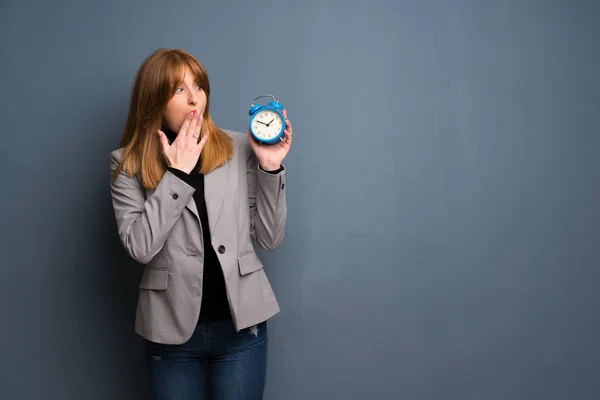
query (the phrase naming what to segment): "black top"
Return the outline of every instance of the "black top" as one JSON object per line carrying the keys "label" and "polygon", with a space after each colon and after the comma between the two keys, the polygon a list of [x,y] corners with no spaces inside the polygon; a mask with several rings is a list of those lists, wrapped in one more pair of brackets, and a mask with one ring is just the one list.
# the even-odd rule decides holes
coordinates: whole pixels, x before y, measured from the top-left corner
{"label": "black top", "polygon": [[[207,211],[204,195],[204,175],[198,172],[202,158],[200,157],[194,170],[189,174],[174,168],[168,168],[169,171],[195,189],[193,196],[199,215],[203,234],[204,250],[203,291],[199,323],[231,319],[231,315],[228,302],[224,278],[220,263],[211,243]],[[161,128],[171,143],[176,139],[176,134],[164,126]],[[275,174],[284,169],[281,166],[277,171],[266,171],[266,172]]]}

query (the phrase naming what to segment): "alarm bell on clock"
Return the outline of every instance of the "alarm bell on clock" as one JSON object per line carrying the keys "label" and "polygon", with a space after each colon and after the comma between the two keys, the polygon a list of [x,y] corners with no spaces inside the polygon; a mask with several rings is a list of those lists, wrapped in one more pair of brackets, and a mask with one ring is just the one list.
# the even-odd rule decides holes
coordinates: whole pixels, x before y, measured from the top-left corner
{"label": "alarm bell on clock", "polygon": [[[250,131],[257,141],[264,144],[275,144],[284,140],[283,137],[286,125],[282,112],[284,108],[282,104],[278,102],[273,95],[264,95],[256,97],[249,111],[250,119],[249,125]],[[274,99],[266,105],[256,104],[257,100],[265,97],[269,97]]]}

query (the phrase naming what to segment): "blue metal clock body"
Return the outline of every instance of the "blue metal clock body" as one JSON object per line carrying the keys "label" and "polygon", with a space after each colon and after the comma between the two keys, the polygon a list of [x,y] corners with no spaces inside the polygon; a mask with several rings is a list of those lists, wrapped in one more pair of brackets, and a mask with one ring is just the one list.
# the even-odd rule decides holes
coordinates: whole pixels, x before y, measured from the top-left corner
{"label": "blue metal clock body", "polygon": [[[250,119],[249,125],[250,131],[254,138],[258,141],[265,144],[276,144],[283,140],[284,131],[286,126],[284,117],[282,113],[283,105],[277,101],[273,95],[265,95],[255,98],[253,103],[249,111]],[[256,104],[257,100],[264,97],[271,97],[273,100],[266,105]]]}

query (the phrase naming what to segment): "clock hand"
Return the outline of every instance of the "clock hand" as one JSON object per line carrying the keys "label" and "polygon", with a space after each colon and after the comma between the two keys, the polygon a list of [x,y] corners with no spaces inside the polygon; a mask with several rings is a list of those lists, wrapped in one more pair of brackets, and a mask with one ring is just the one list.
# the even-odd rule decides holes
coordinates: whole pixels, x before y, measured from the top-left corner
{"label": "clock hand", "polygon": [[269,125],[264,123],[260,121],[255,121],[257,122],[267,126],[268,128]]}
{"label": "clock hand", "polygon": [[267,125],[266,123],[267,127],[269,127],[269,126],[274,120],[273,118]]}

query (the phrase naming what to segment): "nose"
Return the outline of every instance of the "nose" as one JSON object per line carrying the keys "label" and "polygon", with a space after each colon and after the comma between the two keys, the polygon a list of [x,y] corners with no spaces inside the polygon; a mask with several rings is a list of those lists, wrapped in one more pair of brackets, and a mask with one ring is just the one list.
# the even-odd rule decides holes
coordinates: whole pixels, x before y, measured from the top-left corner
{"label": "nose", "polygon": [[196,105],[197,101],[197,98],[195,93],[192,93],[190,96],[189,100],[189,104],[192,105]]}

